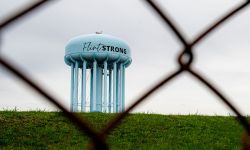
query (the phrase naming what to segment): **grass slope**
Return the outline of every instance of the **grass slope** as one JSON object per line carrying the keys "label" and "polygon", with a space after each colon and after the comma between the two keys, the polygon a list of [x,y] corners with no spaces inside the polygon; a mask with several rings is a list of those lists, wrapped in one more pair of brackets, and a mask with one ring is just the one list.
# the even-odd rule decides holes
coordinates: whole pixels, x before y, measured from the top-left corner
{"label": "grass slope", "polygon": [[[241,149],[240,140],[243,129],[235,120],[233,117],[208,116],[188,115],[186,116],[170,115],[138,114],[130,114],[118,128],[114,129],[107,139],[111,149],[198,149]],[[85,149],[88,142],[88,138],[80,133],[68,120],[63,117],[62,113],[56,112],[15,112],[5,111],[0,113],[0,148],[3,149],[81,149]],[[88,119],[97,129],[101,129],[110,119],[114,117],[114,114],[92,113],[81,113],[80,115]]]}

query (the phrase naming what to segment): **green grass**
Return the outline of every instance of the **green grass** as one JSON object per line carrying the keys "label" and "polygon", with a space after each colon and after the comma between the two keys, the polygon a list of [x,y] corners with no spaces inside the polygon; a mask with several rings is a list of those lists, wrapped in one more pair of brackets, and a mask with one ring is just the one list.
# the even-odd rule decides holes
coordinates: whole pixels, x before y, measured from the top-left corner
{"label": "green grass", "polygon": [[[108,142],[111,149],[193,149],[241,149],[241,145],[240,138],[243,132],[243,128],[237,123],[233,117],[210,116],[188,115],[184,116],[176,115],[165,115],[143,114],[130,114],[122,123],[119,127],[114,129],[108,137]],[[4,111],[0,113],[0,148],[3,149],[85,149],[88,144],[88,138],[80,133],[69,121],[63,117],[62,113],[56,112],[18,112]],[[91,122],[92,126],[93,126],[100,130],[109,120],[113,118],[115,114],[91,113],[82,113],[78,115],[81,115]]]}

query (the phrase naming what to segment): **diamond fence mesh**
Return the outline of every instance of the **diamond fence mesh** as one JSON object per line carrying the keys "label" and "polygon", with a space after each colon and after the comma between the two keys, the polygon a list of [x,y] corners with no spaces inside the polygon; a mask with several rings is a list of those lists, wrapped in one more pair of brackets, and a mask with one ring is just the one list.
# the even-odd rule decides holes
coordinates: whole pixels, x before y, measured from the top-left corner
{"label": "diamond fence mesh", "polygon": [[[156,2],[152,0],[145,0],[144,2],[151,7],[151,11],[155,13],[162,19],[166,26],[171,28],[176,37],[182,44],[182,48],[177,58],[176,63],[179,67],[174,71],[170,73],[165,78],[154,85],[150,86],[152,87],[146,91],[131,105],[123,112],[120,113],[105,126],[102,130],[98,131],[92,127],[90,125],[84,118],[80,118],[75,114],[70,112],[50,93],[45,92],[45,90],[32,80],[28,74],[23,72],[16,67],[11,61],[1,55],[0,56],[0,63],[4,69],[16,76],[20,80],[31,87],[34,91],[38,93],[49,101],[62,111],[65,116],[84,134],[90,137],[91,141],[88,148],[91,149],[109,149],[106,140],[108,135],[115,127],[119,126],[121,122],[128,114],[132,110],[144,101],[153,93],[161,88],[162,86],[167,84],[181,74],[187,72],[191,75],[197,80],[203,84],[218,97],[218,101],[219,99],[235,113],[235,117],[244,128],[245,132],[242,138],[243,149],[250,149],[249,139],[250,129],[250,125],[247,121],[246,117],[243,116],[238,109],[235,108],[230,101],[212,82],[207,80],[206,77],[192,67],[193,61],[196,58],[193,51],[193,47],[199,43],[203,41],[206,36],[211,33],[219,26],[220,26],[233,16],[238,13],[249,5],[250,1],[248,0],[239,5],[234,7],[230,12],[222,17],[216,21],[192,40],[188,42],[183,35],[167,14],[162,12],[162,10]],[[41,0],[33,3],[21,10],[16,12],[15,14],[0,22],[0,37],[3,30],[12,24],[18,24],[17,19],[18,20],[42,6],[46,4],[49,4],[53,1],[45,0]]]}

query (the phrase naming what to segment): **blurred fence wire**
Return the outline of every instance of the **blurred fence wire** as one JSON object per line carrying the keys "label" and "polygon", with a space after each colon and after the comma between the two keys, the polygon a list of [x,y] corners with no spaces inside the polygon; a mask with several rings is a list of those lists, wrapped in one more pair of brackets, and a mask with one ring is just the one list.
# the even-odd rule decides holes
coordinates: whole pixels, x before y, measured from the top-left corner
{"label": "blurred fence wire", "polygon": [[[196,59],[193,51],[193,47],[204,40],[207,35],[212,33],[216,28],[224,23],[249,5],[250,0],[247,0],[241,4],[235,7],[229,12],[213,23],[191,41],[187,41],[183,35],[166,12],[162,10],[157,2],[150,0],[144,0],[144,4],[145,3],[150,6],[152,11],[158,15],[161,20],[165,23],[166,27],[170,27],[172,31],[175,35],[177,39],[181,42],[183,48],[181,49],[176,61],[177,65],[179,66],[177,70],[174,71],[161,80],[157,83],[153,85],[147,90],[131,105],[127,108],[124,112],[120,113],[105,126],[102,130],[98,131],[92,127],[90,125],[84,118],[80,118],[75,114],[68,111],[52,94],[47,92],[40,86],[35,82],[32,79],[28,74],[23,72],[14,64],[9,60],[1,55],[0,56],[0,62],[1,66],[14,75],[20,80],[31,87],[34,91],[38,93],[49,101],[62,111],[65,116],[84,134],[90,137],[91,141],[88,148],[91,149],[108,149],[107,140],[107,136],[114,128],[118,126],[121,122],[128,114],[132,110],[144,101],[153,93],[158,90],[164,85],[168,84],[172,80],[184,72],[188,72],[195,79],[199,81],[203,84],[223,102],[227,106],[236,114],[236,118],[246,131],[242,139],[243,149],[250,149],[249,141],[250,129],[250,125],[247,121],[246,117],[243,116],[241,112],[232,105],[229,99],[210,81],[202,74],[197,70],[192,67],[193,59]],[[8,27],[13,24],[17,24],[19,20],[43,6],[52,3],[52,1],[46,0],[41,0],[31,4],[20,10],[11,15],[4,20],[0,22],[0,38],[2,32]]]}

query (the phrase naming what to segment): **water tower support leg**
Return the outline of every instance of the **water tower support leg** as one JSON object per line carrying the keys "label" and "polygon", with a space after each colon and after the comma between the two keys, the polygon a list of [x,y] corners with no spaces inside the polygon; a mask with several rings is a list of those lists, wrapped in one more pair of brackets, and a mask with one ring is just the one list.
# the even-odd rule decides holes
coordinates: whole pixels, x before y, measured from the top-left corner
{"label": "water tower support leg", "polygon": [[93,110],[93,86],[92,88],[93,82],[93,68],[91,68],[90,73],[90,112],[94,111]]}
{"label": "water tower support leg", "polygon": [[125,67],[126,66],[122,65],[122,74],[121,72],[122,76],[122,111],[121,109],[122,112],[125,111]]}
{"label": "water tower support leg", "polygon": [[77,61],[76,63],[75,70],[75,78],[74,82],[75,80],[74,87],[74,97],[73,108],[73,112],[77,112],[78,110],[78,76],[79,72],[78,74],[79,67],[78,69],[79,65]]}
{"label": "water tower support leg", "polygon": [[112,97],[112,68],[109,68],[109,100],[108,105],[109,113],[111,113],[111,109]]}
{"label": "water tower support leg", "polygon": [[116,82],[117,76],[117,66],[116,61],[113,65],[113,112],[117,112],[116,109],[116,104],[117,96],[116,98],[117,93],[116,89],[117,91],[117,89],[116,85],[117,87],[117,80]]}
{"label": "water tower support leg", "polygon": [[83,64],[82,69],[82,87],[81,102],[81,110],[82,112],[86,112],[86,70],[87,72],[86,67],[86,62],[84,59],[82,66]]}
{"label": "water tower support leg", "polygon": [[117,71],[118,76],[117,83],[117,108],[116,106],[117,112],[120,112],[121,111],[120,106],[121,108],[121,65],[120,63],[119,68]]}
{"label": "water tower support leg", "polygon": [[104,108],[103,106],[104,110],[102,111],[107,112],[107,61],[104,61]]}
{"label": "water tower support leg", "polygon": [[92,92],[93,96],[92,94],[92,99],[93,103],[92,101],[93,106],[92,111],[96,111],[96,86],[97,72],[97,63],[95,60],[93,63],[93,71],[92,86]]}
{"label": "water tower support leg", "polygon": [[71,93],[70,98],[71,102],[69,103],[71,103],[70,107],[70,111],[73,112],[73,108],[74,94],[74,63],[71,63]]}
{"label": "water tower support leg", "polygon": [[102,68],[98,66],[97,69],[97,84],[96,89],[97,87],[97,91],[96,95],[97,93],[96,100],[96,109],[98,112],[102,112],[102,76],[103,78],[102,73],[103,69]]}

